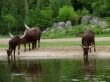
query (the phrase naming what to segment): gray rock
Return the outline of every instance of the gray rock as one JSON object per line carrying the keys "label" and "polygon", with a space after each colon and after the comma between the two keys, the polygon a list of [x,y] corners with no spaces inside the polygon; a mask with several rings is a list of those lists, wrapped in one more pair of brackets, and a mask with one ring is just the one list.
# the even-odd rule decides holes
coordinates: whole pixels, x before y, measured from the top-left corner
{"label": "gray rock", "polygon": [[88,24],[89,23],[94,25],[99,26],[102,28],[103,28],[107,26],[108,26],[106,21],[102,20],[102,19],[95,16],[83,16],[81,20],[81,23],[87,23]]}
{"label": "gray rock", "polygon": [[91,16],[83,16],[81,20],[81,23],[89,23],[89,21],[91,18]]}
{"label": "gray rock", "polygon": [[66,21],[65,27],[70,28],[68,27],[72,27],[72,25],[71,21]]}
{"label": "gray rock", "polygon": [[58,28],[65,28],[65,22],[58,22]]}
{"label": "gray rock", "polygon": [[58,27],[58,23],[53,23],[52,27]]}

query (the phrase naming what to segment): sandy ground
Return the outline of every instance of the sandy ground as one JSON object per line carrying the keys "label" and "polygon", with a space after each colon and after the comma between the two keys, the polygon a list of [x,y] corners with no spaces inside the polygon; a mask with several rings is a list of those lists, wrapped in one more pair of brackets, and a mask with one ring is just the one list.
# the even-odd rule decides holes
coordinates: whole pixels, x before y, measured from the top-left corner
{"label": "sandy ground", "polygon": [[[20,58],[19,57],[22,59],[42,59],[55,58],[59,59],[64,58],[83,58],[83,51],[81,47],[79,46],[66,46],[64,47],[60,46],[58,47],[49,47],[39,48],[34,50],[28,51],[28,49],[25,53],[23,50],[24,50],[23,47],[20,51],[20,55],[17,55],[17,50],[16,53],[16,58]],[[96,50],[97,50],[95,53],[93,50],[92,48],[92,53],[89,53],[89,57],[102,58],[110,58],[110,46],[96,46]],[[69,39],[43,39],[40,41],[45,42],[52,42],[59,41],[57,42],[66,41],[79,41],[82,39],[78,38],[71,38]],[[7,57],[6,50],[4,49],[0,49],[0,60],[6,59]],[[110,41],[110,37],[105,37],[103,38],[96,38],[96,41]],[[7,39],[0,39],[0,44],[7,44],[9,39],[10,38],[5,38]]]}

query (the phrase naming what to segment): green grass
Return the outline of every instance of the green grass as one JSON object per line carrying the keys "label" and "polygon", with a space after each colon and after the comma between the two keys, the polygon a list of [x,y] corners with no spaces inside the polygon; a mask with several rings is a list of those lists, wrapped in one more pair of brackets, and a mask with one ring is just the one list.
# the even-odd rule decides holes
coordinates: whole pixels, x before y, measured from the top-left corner
{"label": "green grass", "polygon": [[41,45],[41,47],[52,46],[76,46],[80,45],[80,42],[42,42]]}
{"label": "green grass", "polygon": [[[79,42],[73,41],[75,42],[43,42],[41,43],[41,47],[52,46],[80,46],[81,43]],[[110,41],[96,41],[96,46],[110,46]]]}
{"label": "green grass", "polygon": [[8,46],[9,45],[1,44],[0,43],[0,48],[7,48]]}
{"label": "green grass", "polygon": [[[79,42],[76,41],[72,42],[41,42],[41,47],[48,47],[61,46],[80,46],[81,43]],[[96,46],[110,46],[110,41],[97,41],[96,44]],[[0,44],[0,48],[8,48],[8,45],[7,45],[2,44],[4,45]]]}
{"label": "green grass", "polygon": [[104,33],[100,34],[97,34],[94,36],[99,37],[110,37],[110,33]]}
{"label": "green grass", "polygon": [[96,46],[110,46],[110,41],[96,41]]}

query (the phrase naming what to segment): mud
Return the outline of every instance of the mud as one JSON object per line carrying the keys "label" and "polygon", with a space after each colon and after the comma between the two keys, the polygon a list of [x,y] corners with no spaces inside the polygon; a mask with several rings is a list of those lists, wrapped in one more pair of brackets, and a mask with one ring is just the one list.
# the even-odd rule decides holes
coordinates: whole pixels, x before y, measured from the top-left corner
{"label": "mud", "polygon": [[[17,50],[16,53],[16,58],[27,59],[50,59],[55,58],[59,59],[66,58],[83,58],[83,51],[81,47],[79,46],[72,46],[74,47],[68,46],[64,47],[60,46],[62,47],[49,47],[41,48],[29,51],[28,50],[25,52],[24,53],[23,48],[21,49],[20,54],[20,55],[17,54]],[[100,58],[110,58],[110,46],[97,46],[96,49],[98,51],[94,52],[92,48],[92,52],[90,53],[89,54],[90,59],[91,57]],[[5,49],[0,49],[0,60],[8,58],[7,57],[7,55]]]}

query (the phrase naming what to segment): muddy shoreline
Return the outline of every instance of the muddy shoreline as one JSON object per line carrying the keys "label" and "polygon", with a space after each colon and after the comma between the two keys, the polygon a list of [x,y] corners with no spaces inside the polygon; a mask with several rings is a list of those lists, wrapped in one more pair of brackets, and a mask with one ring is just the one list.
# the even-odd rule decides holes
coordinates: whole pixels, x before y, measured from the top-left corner
{"label": "muddy shoreline", "polygon": [[[59,47],[49,47],[41,48],[29,51],[27,50],[26,52],[22,51],[24,50],[23,47],[20,51],[20,55],[17,54],[17,50],[16,53],[16,58],[25,59],[58,59],[67,58],[82,59],[83,57],[83,51],[81,47],[79,46],[67,46],[63,47],[61,46]],[[94,52],[92,48],[92,52],[90,53],[89,54],[89,58],[93,57],[96,58],[110,58],[110,46],[96,46],[96,50],[98,51]],[[6,50],[4,49],[0,49],[0,60],[6,60],[7,58]]]}

